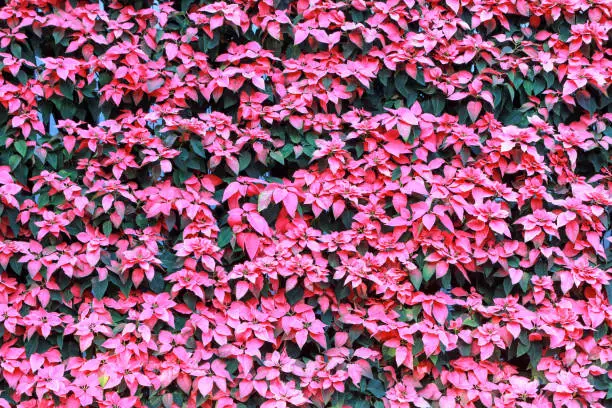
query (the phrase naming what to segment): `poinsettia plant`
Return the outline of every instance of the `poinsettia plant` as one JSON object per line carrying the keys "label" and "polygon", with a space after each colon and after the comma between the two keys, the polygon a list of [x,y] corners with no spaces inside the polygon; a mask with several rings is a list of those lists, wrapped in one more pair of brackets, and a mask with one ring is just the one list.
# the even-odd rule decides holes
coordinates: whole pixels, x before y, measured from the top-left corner
{"label": "poinsettia plant", "polygon": [[612,119],[608,86],[612,81],[612,9],[608,0],[570,1],[394,0],[308,1],[9,0],[0,2],[0,252],[0,407],[290,408],[608,407],[612,405]]}

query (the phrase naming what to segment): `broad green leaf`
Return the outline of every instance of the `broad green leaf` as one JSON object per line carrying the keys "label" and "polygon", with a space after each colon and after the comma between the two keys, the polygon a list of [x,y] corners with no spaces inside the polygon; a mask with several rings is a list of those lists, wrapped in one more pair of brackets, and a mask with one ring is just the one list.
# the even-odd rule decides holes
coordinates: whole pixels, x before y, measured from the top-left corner
{"label": "broad green leaf", "polygon": [[108,278],[101,281],[97,278],[93,278],[92,281],[92,291],[94,295],[97,299],[102,299],[104,296],[106,292],[108,287],[109,282]]}
{"label": "broad green leaf", "polygon": [[23,157],[25,157],[28,148],[26,142],[27,141],[19,139],[21,140],[17,140],[14,144],[16,151]]}

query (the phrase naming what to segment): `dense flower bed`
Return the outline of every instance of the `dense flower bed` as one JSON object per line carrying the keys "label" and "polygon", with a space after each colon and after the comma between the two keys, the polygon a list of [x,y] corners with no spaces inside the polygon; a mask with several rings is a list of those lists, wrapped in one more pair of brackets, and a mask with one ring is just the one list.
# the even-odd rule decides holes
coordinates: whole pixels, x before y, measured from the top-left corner
{"label": "dense flower bed", "polygon": [[0,407],[264,407],[400,408],[407,407],[612,407],[612,293],[609,233],[612,198],[612,131],[608,85],[612,82],[611,7],[609,0],[446,0],[330,1],[320,0],[153,1],[9,0],[0,5]]}

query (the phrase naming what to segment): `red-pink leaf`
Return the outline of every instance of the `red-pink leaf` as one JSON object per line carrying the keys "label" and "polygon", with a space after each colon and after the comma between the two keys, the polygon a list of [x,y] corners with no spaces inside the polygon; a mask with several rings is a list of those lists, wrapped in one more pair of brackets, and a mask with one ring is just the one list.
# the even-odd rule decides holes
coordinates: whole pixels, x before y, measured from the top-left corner
{"label": "red-pink leaf", "polygon": [[67,150],[70,154],[74,148],[76,142],[76,138],[74,136],[68,135],[63,137],[63,143],[66,150],[66,152]]}
{"label": "red-pink leaf", "polygon": [[523,271],[519,269],[513,268],[509,268],[509,275],[511,279],[512,284],[515,285],[521,280],[523,275]]}
{"label": "red-pink leaf", "polygon": [[482,103],[478,101],[469,101],[467,105],[468,114],[473,122],[477,119],[480,112],[482,108]]}
{"label": "red-pink leaf", "polygon": [[176,44],[171,42],[165,44],[165,52],[169,62],[170,61],[172,60],[177,56],[178,52],[178,48]]}
{"label": "red-pink leaf", "polygon": [[268,235],[269,227],[265,219],[260,215],[256,213],[247,213],[247,219],[255,231],[262,235]]}
{"label": "red-pink leaf", "polygon": [[394,140],[385,144],[383,147],[385,150],[394,156],[398,157],[403,154],[407,154],[411,151],[410,149],[406,144],[399,140]]}
{"label": "red-pink leaf", "polygon": [[247,253],[251,259],[254,259],[258,251],[260,243],[259,238],[256,234],[252,233],[245,233],[244,236],[244,242],[247,252]]}
{"label": "red-pink leaf", "polygon": [[446,0],[446,4],[452,9],[455,14],[458,14],[460,6],[460,1],[458,0]]}

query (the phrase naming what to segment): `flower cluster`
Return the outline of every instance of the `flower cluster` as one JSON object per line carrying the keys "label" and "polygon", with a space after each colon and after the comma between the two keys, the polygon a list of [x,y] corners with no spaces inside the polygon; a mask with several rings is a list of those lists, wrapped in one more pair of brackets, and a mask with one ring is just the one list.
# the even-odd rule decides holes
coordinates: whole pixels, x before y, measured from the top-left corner
{"label": "flower cluster", "polygon": [[495,0],[303,0],[165,1],[141,0],[7,0],[0,4],[0,268],[0,407],[209,408],[372,407],[601,408],[612,405],[612,156],[612,117],[607,86],[612,83],[611,6],[607,0]]}

